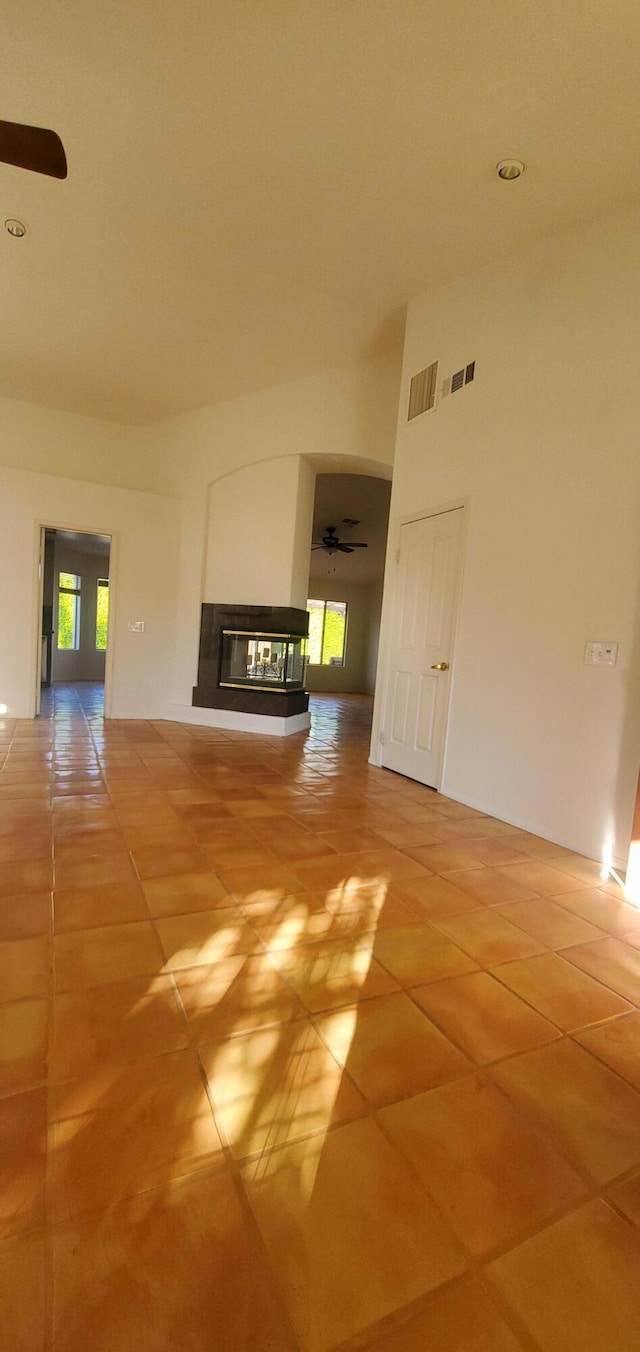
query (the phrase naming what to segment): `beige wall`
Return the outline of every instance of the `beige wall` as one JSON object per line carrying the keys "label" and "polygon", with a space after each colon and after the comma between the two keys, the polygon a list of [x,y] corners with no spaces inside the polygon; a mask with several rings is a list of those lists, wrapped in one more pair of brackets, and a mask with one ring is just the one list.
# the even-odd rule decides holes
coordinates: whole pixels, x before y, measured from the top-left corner
{"label": "beige wall", "polygon": [[[448,744],[442,787],[446,793],[597,858],[610,837],[619,860],[625,858],[640,748],[638,685],[638,583],[640,576],[640,458],[638,451],[640,316],[640,213],[623,212],[570,236],[558,238],[413,301],[409,308],[391,508],[388,560],[397,548],[399,520],[466,497],[469,527],[453,677]],[[405,422],[410,376],[437,358],[441,379],[475,358],[476,382],[410,423]],[[619,661],[614,669],[583,666],[584,646],[589,639],[618,641]],[[380,673],[386,675],[395,570],[389,567],[383,614]],[[377,755],[384,705],[378,698],[373,746]]]}

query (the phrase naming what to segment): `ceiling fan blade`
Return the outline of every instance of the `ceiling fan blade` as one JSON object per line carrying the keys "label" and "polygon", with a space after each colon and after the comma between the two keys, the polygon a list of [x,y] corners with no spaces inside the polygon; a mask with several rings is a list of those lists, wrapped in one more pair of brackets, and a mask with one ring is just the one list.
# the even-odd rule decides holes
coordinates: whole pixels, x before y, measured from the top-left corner
{"label": "ceiling fan blade", "polygon": [[352,547],[344,544],[337,544],[336,547],[340,552],[350,553],[353,552]]}
{"label": "ceiling fan blade", "polygon": [[60,179],[67,178],[67,164],[65,152],[59,136],[52,130],[4,121],[0,120],[0,161],[22,168]]}
{"label": "ceiling fan blade", "polygon": [[369,547],[367,543],[359,542],[354,542],[350,541],[350,549],[365,548]]}

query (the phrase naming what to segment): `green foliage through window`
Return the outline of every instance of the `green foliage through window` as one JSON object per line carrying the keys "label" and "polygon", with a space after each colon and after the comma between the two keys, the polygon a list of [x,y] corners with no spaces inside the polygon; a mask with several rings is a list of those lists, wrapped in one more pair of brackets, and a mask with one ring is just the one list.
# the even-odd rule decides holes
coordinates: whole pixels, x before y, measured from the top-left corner
{"label": "green foliage through window", "polygon": [[340,666],[344,665],[346,636],[347,612],[347,604],[343,602],[313,599],[309,599],[307,605],[309,616],[308,660],[310,665],[327,665]]}
{"label": "green foliage through window", "polygon": [[79,576],[70,573],[60,572],[59,577],[58,606],[57,646],[59,650],[75,650],[79,649],[80,590],[81,580]]}
{"label": "green foliage through window", "polygon": [[96,651],[106,651],[107,645],[109,609],[109,579],[98,579],[97,588],[96,633]]}

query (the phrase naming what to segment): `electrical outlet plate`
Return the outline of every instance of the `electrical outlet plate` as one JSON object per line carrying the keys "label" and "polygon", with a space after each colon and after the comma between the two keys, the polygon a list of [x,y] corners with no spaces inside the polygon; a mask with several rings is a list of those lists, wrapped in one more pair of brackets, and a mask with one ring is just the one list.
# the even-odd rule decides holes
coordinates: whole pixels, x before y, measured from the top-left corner
{"label": "electrical outlet plate", "polygon": [[585,648],[584,661],[584,665],[609,666],[615,666],[617,661],[618,649],[618,643],[601,641],[588,641]]}
{"label": "electrical outlet plate", "polygon": [[140,620],[130,621],[128,625],[129,631],[133,632],[138,633],[144,632],[145,626],[144,621]]}

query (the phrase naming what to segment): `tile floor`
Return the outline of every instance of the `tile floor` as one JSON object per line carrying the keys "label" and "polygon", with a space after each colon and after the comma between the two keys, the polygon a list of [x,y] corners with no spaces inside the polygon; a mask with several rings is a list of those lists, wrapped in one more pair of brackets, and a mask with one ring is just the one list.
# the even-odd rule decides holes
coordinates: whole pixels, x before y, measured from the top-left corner
{"label": "tile floor", "polygon": [[282,741],[143,721],[103,723],[99,688],[57,688],[38,722],[0,721],[0,1291],[3,1337],[16,1352],[310,1352],[630,1352],[640,1344],[640,915],[590,861],[367,763],[370,705],[364,697],[315,698],[312,732]]}

